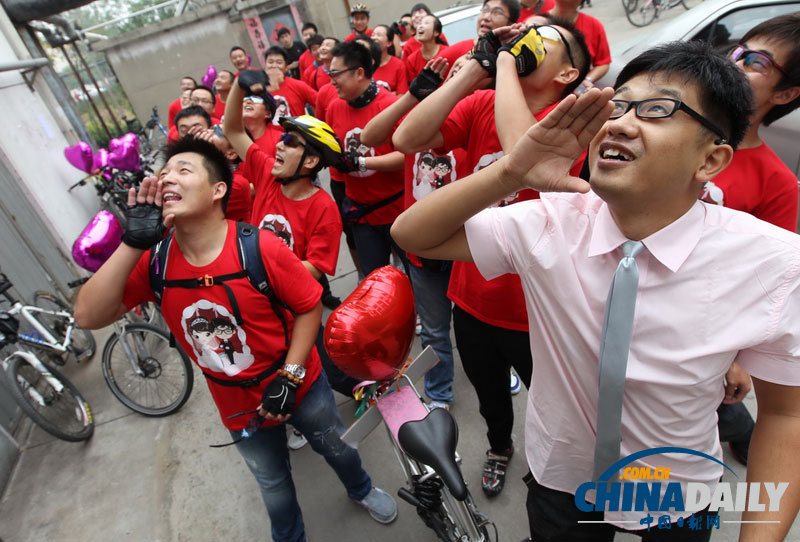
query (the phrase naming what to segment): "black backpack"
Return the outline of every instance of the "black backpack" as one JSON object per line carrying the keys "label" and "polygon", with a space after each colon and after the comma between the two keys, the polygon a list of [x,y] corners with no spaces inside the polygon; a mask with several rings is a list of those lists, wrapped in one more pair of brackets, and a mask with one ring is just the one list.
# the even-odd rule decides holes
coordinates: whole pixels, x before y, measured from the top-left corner
{"label": "black backpack", "polygon": [[[227,281],[246,277],[256,290],[266,296],[271,307],[283,326],[285,343],[288,350],[289,342],[289,330],[284,310],[289,310],[278,298],[271,286],[261,255],[259,240],[259,229],[245,222],[237,222],[237,250],[241,271],[217,276],[206,275],[202,277],[170,280],[165,279],[168,256],[173,237],[173,231],[151,249],[149,268],[149,279],[151,288],[160,306],[165,287],[176,287],[189,289],[219,285],[224,287],[232,308],[237,325],[241,326],[244,322],[234,294]],[[204,376],[218,384],[225,386],[248,387],[257,385],[283,365],[285,354],[271,366],[255,377],[247,380],[221,380],[203,370]]]}

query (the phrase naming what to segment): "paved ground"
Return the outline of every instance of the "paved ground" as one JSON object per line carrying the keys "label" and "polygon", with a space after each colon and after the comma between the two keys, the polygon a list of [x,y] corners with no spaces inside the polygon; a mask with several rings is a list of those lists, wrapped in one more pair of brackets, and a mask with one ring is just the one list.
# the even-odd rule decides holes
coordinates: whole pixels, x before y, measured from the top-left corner
{"label": "paved ground", "polygon": [[[102,379],[98,356],[86,365],[66,367],[67,374],[86,395],[98,420],[95,435],[89,442],[76,444],[55,440],[29,422],[15,435],[24,450],[0,503],[0,536],[4,542],[57,542],[269,540],[269,525],[255,483],[234,448],[212,449],[207,446],[230,439],[220,422],[200,373],[195,374],[195,392],[180,412],[165,419],[149,419],[130,412],[111,395]],[[330,469],[307,447],[291,454],[294,474],[310,540],[317,542],[350,539],[373,541],[435,540],[433,534],[422,525],[412,508],[401,501],[399,519],[390,526],[377,525],[361,508],[349,502]],[[521,452],[512,460],[506,490],[496,500],[488,501],[477,487],[485,447],[485,428],[477,410],[477,399],[456,360],[456,400],[452,412],[460,427],[459,451],[463,459],[463,471],[479,507],[497,524],[501,541],[517,541],[527,534],[523,484],[519,481],[527,470]],[[365,466],[376,484],[394,494],[403,481],[385,435],[379,428],[360,447]],[[596,0],[588,12],[603,20],[612,42],[627,40],[648,31],[631,28],[618,1]],[[355,275],[348,254],[343,250],[332,289],[344,298],[355,286]],[[516,416],[515,437],[521,451],[525,393],[514,398]],[[737,525],[725,522],[714,540],[736,540]],[[352,420],[353,402],[337,395],[344,420]],[[725,460],[743,480],[745,469],[727,455]],[[96,333],[101,350],[109,331]],[[796,527],[788,539],[800,541],[800,532]],[[664,21],[682,12],[678,8],[665,14]],[[725,515],[724,521],[736,521],[736,514]],[[745,400],[754,408],[752,395]],[[413,353],[421,349],[417,340]],[[634,540],[621,535],[617,540]]]}

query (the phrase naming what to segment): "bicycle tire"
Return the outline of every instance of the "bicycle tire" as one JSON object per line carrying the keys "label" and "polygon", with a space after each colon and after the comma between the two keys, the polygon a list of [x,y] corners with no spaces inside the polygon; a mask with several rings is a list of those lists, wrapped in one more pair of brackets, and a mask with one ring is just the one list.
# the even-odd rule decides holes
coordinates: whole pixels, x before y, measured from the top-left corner
{"label": "bicycle tire", "polygon": [[[10,392],[23,411],[41,428],[52,435],[66,441],[76,442],[89,439],[94,431],[94,419],[89,405],[74,385],[54,367],[47,366],[48,371],[64,386],[62,392],[58,393],[41,373],[22,356],[12,354],[7,370]],[[44,399],[47,404],[43,406],[30,396],[29,387],[33,387]]]}
{"label": "bicycle tire", "polygon": [[638,5],[638,0],[622,0],[622,4],[626,14],[630,13],[634,10],[635,10]]}
{"label": "bicycle tire", "polygon": [[[67,355],[73,356],[78,363],[88,361],[94,356],[97,347],[95,338],[90,331],[74,326],[72,332]],[[40,308],[51,310],[62,310],[72,313],[72,309],[58,297],[51,293],[44,291],[37,291],[34,295],[34,305]],[[59,342],[63,342],[66,330],[64,320],[60,318],[42,313],[35,313],[34,315],[38,321],[44,325]]]}
{"label": "bicycle tire", "polygon": [[637,27],[643,27],[652,23],[656,16],[656,7],[655,0],[644,0],[643,4],[634,8],[631,12],[626,12],[626,16],[631,24]]}
{"label": "bicycle tire", "polygon": [[[122,339],[120,334],[114,333],[105,344],[102,357],[102,370],[104,378],[112,393],[125,405],[132,410],[149,417],[160,417],[169,415],[179,410],[188,399],[192,391],[194,375],[191,362],[186,354],[179,346],[171,347],[169,335],[159,327],[142,323],[134,323],[125,325]],[[141,341],[147,349],[143,357],[137,344],[130,342],[125,343],[136,353],[135,369],[129,359],[122,342],[131,336],[132,341]]]}

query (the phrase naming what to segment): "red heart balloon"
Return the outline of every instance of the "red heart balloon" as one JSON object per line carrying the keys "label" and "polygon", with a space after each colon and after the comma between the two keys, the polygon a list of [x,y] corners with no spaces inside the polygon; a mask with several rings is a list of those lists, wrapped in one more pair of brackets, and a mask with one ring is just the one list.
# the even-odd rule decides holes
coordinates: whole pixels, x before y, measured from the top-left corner
{"label": "red heart balloon", "polygon": [[385,380],[393,377],[406,360],[413,340],[416,316],[413,293],[409,279],[405,274],[390,265],[371,272],[340,306],[330,315],[325,326],[324,339],[327,353],[340,369],[350,376],[364,380]]}
{"label": "red heart balloon", "polygon": [[64,148],[64,154],[68,162],[75,167],[87,173],[91,173],[94,159],[92,148],[88,143],[81,141],[75,145]]}

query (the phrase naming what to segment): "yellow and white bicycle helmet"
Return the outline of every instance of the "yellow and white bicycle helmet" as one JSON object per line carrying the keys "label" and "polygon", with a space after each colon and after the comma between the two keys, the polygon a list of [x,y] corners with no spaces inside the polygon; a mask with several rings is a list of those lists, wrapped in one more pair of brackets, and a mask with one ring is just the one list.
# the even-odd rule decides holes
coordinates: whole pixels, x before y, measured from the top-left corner
{"label": "yellow and white bicycle helmet", "polygon": [[280,125],[287,131],[295,131],[301,134],[305,139],[307,144],[321,155],[325,166],[330,166],[337,162],[342,156],[342,146],[341,142],[332,129],[327,123],[309,115],[303,115],[294,117],[284,117],[280,119]]}

